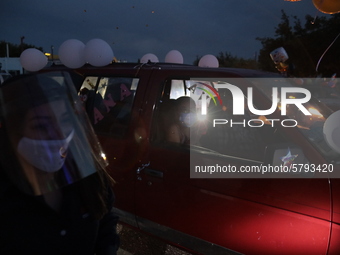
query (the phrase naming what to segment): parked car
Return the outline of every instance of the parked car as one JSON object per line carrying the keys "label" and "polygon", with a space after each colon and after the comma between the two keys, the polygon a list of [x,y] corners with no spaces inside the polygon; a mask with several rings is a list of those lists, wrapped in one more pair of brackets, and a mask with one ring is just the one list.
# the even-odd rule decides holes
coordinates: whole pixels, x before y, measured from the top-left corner
{"label": "parked car", "polygon": [[[287,79],[275,74],[245,69],[207,68],[193,66],[156,63],[139,64],[115,63],[104,67],[85,66],[74,71],[81,76],[76,86],[109,162],[108,171],[115,180],[116,208],[122,222],[191,252],[201,254],[340,254],[340,182],[338,178],[340,155],[327,141],[323,133],[323,124],[333,112],[318,101],[311,98],[300,105],[284,102],[285,97],[293,100],[306,98],[302,90],[298,93],[289,91],[292,86]],[[180,109],[178,102],[183,97],[193,99],[194,105],[186,109],[185,115],[177,115],[176,110]],[[168,129],[173,126],[189,122],[190,138],[176,129]],[[43,71],[72,71],[59,65]],[[168,138],[177,132],[182,134],[179,142]],[[230,84],[240,94],[230,94]],[[305,116],[304,109],[313,114]],[[286,114],[281,115],[285,106]],[[266,109],[273,109],[266,112],[260,112]]]}
{"label": "parked car", "polygon": [[0,72],[0,85],[2,83],[9,78],[13,76],[9,73],[5,72]]}

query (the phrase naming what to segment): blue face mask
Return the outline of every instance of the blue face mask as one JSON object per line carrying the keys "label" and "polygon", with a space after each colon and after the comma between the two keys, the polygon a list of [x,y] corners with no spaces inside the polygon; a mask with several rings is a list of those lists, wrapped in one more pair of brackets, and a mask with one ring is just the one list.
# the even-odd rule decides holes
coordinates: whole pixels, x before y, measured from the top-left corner
{"label": "blue face mask", "polygon": [[180,114],[180,118],[179,119],[182,124],[186,127],[192,127],[195,123],[197,119],[196,114],[191,112],[187,113],[185,112]]}

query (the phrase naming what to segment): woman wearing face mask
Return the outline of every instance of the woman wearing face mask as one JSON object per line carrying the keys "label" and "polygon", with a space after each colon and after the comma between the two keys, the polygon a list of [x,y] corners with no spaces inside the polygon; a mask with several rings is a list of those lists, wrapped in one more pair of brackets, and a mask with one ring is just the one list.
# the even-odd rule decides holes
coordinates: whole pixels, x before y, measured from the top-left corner
{"label": "woman wearing face mask", "polygon": [[0,254],[116,254],[119,244],[119,238],[116,232],[117,218],[111,211],[114,198],[111,188],[113,182],[105,171],[105,160],[101,157],[102,151],[78,99],[69,73],[49,73],[16,77],[2,84],[0,90],[1,118],[0,134],[1,138],[0,155]]}
{"label": "woman wearing face mask", "polygon": [[167,135],[167,141],[176,143],[185,144],[197,144],[199,139],[198,126],[196,111],[196,105],[194,100],[189,97],[184,96],[176,99],[174,109],[174,117],[175,121],[169,127]]}

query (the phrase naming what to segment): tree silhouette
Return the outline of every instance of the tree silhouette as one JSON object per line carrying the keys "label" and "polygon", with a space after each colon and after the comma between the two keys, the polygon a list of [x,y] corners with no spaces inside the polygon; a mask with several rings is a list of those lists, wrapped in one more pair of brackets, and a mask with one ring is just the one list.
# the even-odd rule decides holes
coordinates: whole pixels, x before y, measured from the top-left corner
{"label": "tree silhouette", "polygon": [[[217,58],[219,63],[219,67],[241,68],[252,69],[256,69],[258,68],[258,64],[255,58],[253,59],[246,59],[235,56],[234,56],[229,52],[221,52],[215,57]],[[199,56],[196,56],[196,60],[193,63],[193,65],[198,65],[200,58]]]}
{"label": "tree silhouette", "polygon": [[20,57],[20,55],[22,52],[24,50],[28,48],[35,48],[41,51],[43,51],[43,49],[42,47],[38,47],[30,44],[23,43],[23,42],[20,44],[19,45],[7,42],[3,40],[1,41],[0,42],[0,57],[7,57],[7,46],[8,44],[9,57]]}
{"label": "tree silhouette", "polygon": [[336,14],[326,17],[319,17],[316,19],[308,14],[305,18],[305,23],[303,26],[300,20],[295,16],[290,17],[282,10],[281,22],[275,28],[275,34],[274,38],[256,38],[261,42],[263,47],[260,51],[258,60],[260,68],[267,71],[277,71],[273,62],[270,57],[270,52],[282,46],[288,54],[289,58],[286,63],[289,65],[288,72],[290,76],[305,77],[314,77],[318,75],[329,77],[336,73],[340,74],[340,51],[338,50],[340,46],[340,40],[336,40],[340,32],[340,14]]}

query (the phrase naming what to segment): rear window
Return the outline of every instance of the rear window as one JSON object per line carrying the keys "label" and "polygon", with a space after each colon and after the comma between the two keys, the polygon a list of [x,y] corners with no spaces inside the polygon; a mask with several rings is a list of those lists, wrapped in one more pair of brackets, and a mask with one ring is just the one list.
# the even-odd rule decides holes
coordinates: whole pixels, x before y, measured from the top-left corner
{"label": "rear window", "polygon": [[79,95],[85,107],[94,128],[97,134],[119,136],[123,137],[128,129],[130,121],[132,108],[135,95],[139,80],[135,78],[123,77],[102,77],[90,76],[85,78],[80,90]]}

